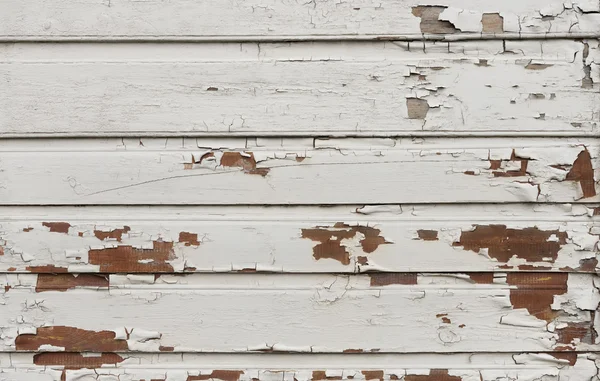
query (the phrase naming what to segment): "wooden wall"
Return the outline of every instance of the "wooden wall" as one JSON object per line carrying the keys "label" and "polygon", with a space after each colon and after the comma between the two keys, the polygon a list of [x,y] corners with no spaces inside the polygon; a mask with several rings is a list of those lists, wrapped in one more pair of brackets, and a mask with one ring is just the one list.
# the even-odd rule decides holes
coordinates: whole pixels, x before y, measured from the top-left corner
{"label": "wooden wall", "polygon": [[203,0],[0,0],[0,381],[306,381],[343,380],[466,381],[595,381],[600,380],[600,247],[600,5],[598,1],[512,0],[501,2],[466,0]]}

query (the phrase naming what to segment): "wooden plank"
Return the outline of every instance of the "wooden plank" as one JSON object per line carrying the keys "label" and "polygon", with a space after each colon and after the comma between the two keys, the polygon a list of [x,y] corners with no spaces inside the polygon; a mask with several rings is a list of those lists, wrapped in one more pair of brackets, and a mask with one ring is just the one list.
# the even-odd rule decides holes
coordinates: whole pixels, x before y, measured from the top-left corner
{"label": "wooden plank", "polygon": [[399,139],[354,139],[322,140],[302,139],[258,141],[232,140],[191,140],[155,139],[126,141],[121,139],[91,140],[6,140],[0,143],[0,161],[3,172],[0,189],[0,199],[3,205],[63,205],[234,204],[310,204],[492,202],[599,202],[596,182],[600,175],[598,139],[533,139],[439,139],[421,140]]}
{"label": "wooden plank", "polygon": [[51,136],[209,136],[213,135],[274,136],[409,136],[417,135],[496,136],[544,135],[596,136],[600,130],[600,66],[592,64],[600,59],[597,40],[561,41],[500,41],[441,43],[422,43],[374,42],[370,43],[216,44],[3,44],[0,53],[0,75],[5,79],[0,97],[0,137]]}
{"label": "wooden plank", "polygon": [[3,340],[0,351],[64,351],[119,352],[134,351],[225,352],[250,351],[335,352],[354,351],[375,352],[430,352],[597,351],[600,347],[595,329],[598,323],[595,312],[600,300],[597,275],[587,274],[552,274],[548,273],[510,274],[498,273],[476,284],[465,274],[413,274],[337,275],[194,274],[180,275],[131,274],[112,275],[108,278],[73,280],[73,275],[6,274],[2,278],[2,313]]}
{"label": "wooden plank", "polygon": [[204,207],[0,207],[0,272],[93,272],[110,273],[251,272],[324,273],[437,271],[442,272],[518,271],[598,272],[600,206],[596,205],[405,205],[314,207],[244,207],[226,206]]}
{"label": "wooden plank", "polygon": [[91,0],[75,3],[64,0],[47,1],[42,3],[31,0],[3,0],[3,6],[12,12],[2,13],[0,35],[5,38],[22,39],[26,38],[47,39],[67,37],[128,38],[201,37],[224,36],[228,37],[267,36],[318,36],[395,35],[417,38],[423,35],[455,34],[470,36],[493,36],[507,32],[520,36],[575,35],[579,32],[599,34],[600,10],[597,2],[584,0],[571,3],[553,0],[504,1],[500,2],[469,0],[423,1],[391,1],[354,0],[350,2],[315,1],[311,2],[288,2],[281,0],[230,2],[214,0],[199,3],[189,0],[179,0],[175,2],[138,2],[130,0]]}
{"label": "wooden plank", "polygon": [[309,356],[293,354],[248,354],[240,355],[232,354],[225,356],[221,354],[173,354],[163,353],[159,355],[139,354],[88,354],[72,353],[10,354],[0,354],[0,364],[6,363],[0,370],[4,381],[59,381],[63,375],[65,381],[82,380],[125,380],[130,381],[153,380],[165,381],[169,380],[180,381],[208,380],[243,381],[344,380],[359,380],[450,381],[495,381],[499,379],[516,379],[530,381],[541,379],[548,381],[592,379],[598,373],[595,363],[597,355],[590,353],[555,353],[426,354],[346,354],[342,355],[322,354]]}

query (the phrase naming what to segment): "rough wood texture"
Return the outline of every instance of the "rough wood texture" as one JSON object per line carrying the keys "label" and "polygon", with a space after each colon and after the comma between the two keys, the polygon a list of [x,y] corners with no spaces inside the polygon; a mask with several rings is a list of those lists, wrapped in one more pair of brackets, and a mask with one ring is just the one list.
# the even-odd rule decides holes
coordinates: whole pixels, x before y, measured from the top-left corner
{"label": "rough wood texture", "polygon": [[1,351],[18,351],[122,352],[127,351],[229,352],[233,351],[336,352],[359,350],[366,352],[428,352],[595,351],[600,349],[597,333],[596,309],[600,300],[597,276],[589,274],[497,273],[485,280],[457,274],[421,274],[412,273],[412,277],[368,275],[270,275],[266,274],[110,275],[108,286],[94,282],[81,282],[66,289],[57,282],[49,282],[45,276],[32,274],[6,274],[2,278],[0,299],[3,311],[0,321],[3,338]]}
{"label": "rough wood texture", "polygon": [[41,273],[82,272],[120,273],[151,272],[300,272],[304,273],[386,271],[445,271],[449,272],[520,271],[598,272],[598,248],[600,213],[599,205],[400,205],[317,207],[189,207],[0,207],[0,251],[0,271]]}
{"label": "rough wood texture", "polygon": [[45,1],[23,0],[4,0],[2,5],[12,11],[1,14],[0,23],[0,36],[16,39],[74,37],[123,38],[131,37],[150,38],[233,36],[249,38],[268,36],[387,35],[391,34],[416,38],[424,34],[492,35],[507,32],[522,36],[570,35],[582,32],[596,35],[599,31],[600,9],[597,1],[584,0],[571,3],[554,0],[503,1],[499,2],[471,0],[422,1],[390,0],[381,1],[359,0],[336,2],[320,0],[302,2],[274,0],[231,1],[211,0],[200,3],[189,0],[180,0],[172,2],[139,2],[128,0],[91,0],[73,3],[66,0]]}
{"label": "rough wood texture", "polygon": [[80,353],[10,354],[0,354],[1,378],[7,381],[55,381],[64,380],[139,381],[146,380],[169,381],[222,380],[226,381],[323,380],[358,380],[451,381],[492,381],[517,379],[523,381],[555,381],[591,379],[598,374],[596,363],[600,365],[597,355],[590,353],[554,353],[531,353],[443,354],[356,354],[307,356],[294,354],[244,355],[229,354],[226,358],[221,354],[173,354],[163,353],[159,355],[122,353],[118,354],[87,354],[84,358]]}
{"label": "rough wood texture", "polygon": [[270,44],[10,44],[0,45],[0,74],[5,80],[0,98],[0,136],[128,136],[178,135],[313,136],[344,135],[348,136],[449,135],[598,135],[600,119],[600,75],[598,40],[560,41],[503,41],[440,43],[411,42]]}
{"label": "rough wood texture", "polygon": [[600,176],[597,139],[424,139],[376,139],[372,140],[346,139],[321,140],[305,139],[248,141],[244,139],[216,140],[149,139],[137,140],[106,139],[102,140],[40,140],[4,141],[0,146],[0,164],[4,175],[0,182],[0,201],[5,205],[173,204],[343,204],[368,203],[515,202],[592,202],[600,200],[597,183]]}

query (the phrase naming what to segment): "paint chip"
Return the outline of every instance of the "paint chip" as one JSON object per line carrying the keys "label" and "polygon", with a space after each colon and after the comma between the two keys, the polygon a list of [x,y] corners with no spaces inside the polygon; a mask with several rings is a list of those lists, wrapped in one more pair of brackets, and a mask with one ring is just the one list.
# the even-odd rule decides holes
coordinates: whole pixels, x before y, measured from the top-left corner
{"label": "paint chip", "polygon": [[381,244],[391,244],[384,237],[380,236],[381,230],[372,227],[356,225],[352,226],[339,221],[333,227],[323,226],[319,226],[309,229],[302,229],[302,238],[306,238],[320,243],[313,247],[313,256],[316,260],[328,258],[337,260],[346,265],[350,265],[350,254],[342,243],[342,239],[352,239],[359,233],[363,235],[359,242],[360,242],[362,249],[365,253],[371,253],[377,249]]}
{"label": "paint chip", "polygon": [[176,259],[172,242],[153,241],[153,248],[149,249],[135,248],[128,245],[123,245],[111,248],[97,249],[92,249],[88,251],[89,263],[100,266],[100,272],[117,273],[140,272],[173,272],[173,266],[166,262]]}
{"label": "paint chip", "polygon": [[450,22],[445,20],[439,20],[440,14],[448,7],[442,6],[426,6],[420,5],[418,6],[412,7],[412,14],[421,19],[420,24],[420,29],[421,33],[442,34],[451,34],[458,33],[461,31]]}
{"label": "paint chip", "polygon": [[16,337],[15,341],[16,349],[26,351],[37,351],[42,345],[51,345],[57,347],[63,347],[64,351],[77,352],[113,352],[124,351],[128,349],[127,340],[117,339],[114,331],[94,331],[65,326],[38,327],[36,334],[21,334]]}
{"label": "paint chip", "polygon": [[370,281],[370,286],[377,287],[386,286],[395,284],[406,285],[417,285],[417,281],[418,273],[369,273]]}
{"label": "paint chip", "polygon": [[595,188],[594,169],[592,163],[591,156],[588,150],[585,149],[579,153],[571,169],[566,176],[566,180],[579,182],[584,198],[593,197],[597,194]]}
{"label": "paint chip", "polygon": [[504,18],[498,13],[484,13],[481,20],[482,28],[482,33],[504,33],[503,24]]}
{"label": "paint chip", "polygon": [[462,246],[464,250],[468,250],[479,253],[481,249],[488,249],[488,255],[493,258],[501,262],[507,262],[514,256],[518,258],[522,258],[530,262],[538,262],[545,261],[549,258],[554,262],[562,245],[566,245],[567,233],[556,230],[541,230],[536,227],[517,229],[508,228],[504,225],[474,225],[473,231],[462,231],[459,241],[454,242],[452,246]]}
{"label": "paint chip", "polygon": [[430,107],[429,106],[427,101],[423,99],[413,98],[406,98],[406,102],[408,113],[408,119],[425,119]]}

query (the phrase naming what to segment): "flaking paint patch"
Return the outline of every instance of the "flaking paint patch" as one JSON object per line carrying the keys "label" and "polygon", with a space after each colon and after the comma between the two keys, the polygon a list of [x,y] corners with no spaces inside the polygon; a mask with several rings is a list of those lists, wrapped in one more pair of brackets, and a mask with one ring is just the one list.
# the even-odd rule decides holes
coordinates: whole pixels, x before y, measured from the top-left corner
{"label": "flaking paint patch", "polygon": [[139,272],[173,272],[173,266],[166,262],[176,259],[172,242],[153,241],[153,249],[134,248],[128,245],[123,245],[112,248],[96,249],[92,249],[88,251],[89,263],[100,266],[100,272],[116,273]]}
{"label": "flaking paint patch", "polygon": [[396,284],[403,285],[417,285],[417,273],[369,273],[370,281],[370,286],[384,286]]}
{"label": "flaking paint patch", "polygon": [[198,246],[201,244],[198,240],[198,234],[194,233],[186,232],[180,232],[179,235],[178,242],[180,243],[184,243],[186,247],[187,246]]}
{"label": "flaking paint patch", "polygon": [[26,270],[33,273],[41,273],[39,274],[46,273],[53,274],[62,273],[66,273],[68,272],[68,268],[62,267],[58,267],[54,265],[42,265],[40,266],[28,266],[27,265]]}
{"label": "flaking paint patch", "polygon": [[406,102],[408,117],[410,119],[425,119],[430,107],[427,100],[415,98],[406,98]]}
{"label": "flaking paint patch", "polygon": [[486,249],[489,256],[501,262],[507,262],[514,256],[525,259],[529,262],[547,261],[547,258],[554,262],[562,245],[566,244],[567,237],[567,233],[556,230],[541,230],[536,227],[517,229],[507,228],[506,225],[474,225],[473,231],[462,231],[459,241],[453,242],[452,246],[462,246],[464,250],[468,250],[479,253],[481,249]]}
{"label": "flaking paint patch", "polygon": [[52,232],[68,234],[69,229],[71,226],[69,223],[65,222],[43,222],[42,225],[48,228],[50,232]]}
{"label": "flaking paint patch", "polygon": [[315,370],[312,372],[312,376],[311,381],[331,380],[342,380],[342,376],[327,376],[325,371],[321,370]]}
{"label": "flaking paint patch", "polygon": [[594,169],[592,163],[591,156],[588,150],[585,149],[579,153],[571,169],[567,174],[565,179],[571,181],[578,181],[580,185],[584,198],[593,197],[597,194],[595,188]]}
{"label": "flaking paint patch", "polygon": [[520,162],[520,170],[509,170],[507,171],[501,170],[503,160],[490,160],[490,169],[492,169],[494,177],[510,177],[527,176],[527,171],[528,163],[529,159],[525,158],[521,158],[517,156],[514,149],[513,150],[510,159],[507,161]]}
{"label": "flaking paint patch", "polygon": [[213,370],[210,374],[193,376],[188,376],[187,381],[215,380],[230,381],[238,381],[244,372],[241,370]]}
{"label": "flaking paint patch", "polygon": [[102,240],[113,239],[119,241],[117,242],[121,242],[123,234],[127,233],[131,230],[129,226],[125,226],[122,228],[108,231],[94,230],[94,236],[100,240]]}
{"label": "flaking paint patch", "polygon": [[419,6],[412,7],[412,14],[421,19],[420,24],[420,29],[421,33],[442,34],[451,34],[458,33],[461,31],[457,28],[449,21],[439,19],[440,14],[448,7],[440,6],[419,5]]}
{"label": "flaking paint patch", "polygon": [[447,369],[431,369],[428,375],[407,375],[404,377],[404,381],[462,381],[462,378],[458,376],[453,376],[449,375]]}
{"label": "flaking paint patch", "polygon": [[80,287],[109,288],[109,283],[108,276],[101,274],[38,274],[37,278],[36,289],[35,287],[36,292],[53,291],[61,291],[63,292],[73,288]]}
{"label": "flaking paint patch", "polygon": [[264,177],[268,174],[269,170],[268,168],[257,168],[257,164],[252,152],[248,152],[244,154],[237,152],[224,152],[220,160],[220,165],[224,167],[237,167],[242,168],[245,173],[252,174],[256,174]]}
{"label": "flaking paint patch", "polygon": [[422,229],[417,231],[418,237],[420,240],[431,241],[437,241],[438,239],[438,231],[434,230],[422,230]]}
{"label": "flaking paint patch", "polygon": [[567,287],[568,273],[507,273],[507,284],[517,287],[510,290],[510,301],[514,309],[524,308],[532,315],[542,320],[549,322],[553,320],[557,315],[557,311],[552,310],[551,306],[554,301],[554,296],[567,293]]}
{"label": "flaking paint patch", "polygon": [[367,380],[376,380],[383,381],[384,377],[384,371],[382,370],[364,370],[360,372],[364,375],[366,381]]}
{"label": "flaking paint patch", "polygon": [[342,222],[337,222],[333,227],[323,226],[319,226],[309,229],[302,229],[301,237],[320,243],[313,247],[313,256],[316,260],[328,258],[340,261],[344,265],[350,264],[350,254],[342,243],[343,239],[353,239],[359,232],[363,236],[359,241],[363,251],[366,253],[372,253],[382,244],[391,244],[384,237],[380,236],[381,230],[372,227],[357,225],[349,225]]}
{"label": "flaking paint patch", "polygon": [[498,13],[484,13],[481,20],[482,28],[482,32],[487,33],[504,33],[504,18]]}
{"label": "flaking paint patch", "polygon": [[16,349],[20,351],[37,351],[42,345],[50,345],[64,348],[64,351],[73,352],[113,352],[124,351],[128,349],[127,340],[117,339],[114,331],[94,331],[65,326],[38,327],[36,334],[21,334],[16,337],[15,342]]}
{"label": "flaking paint patch", "polygon": [[111,364],[113,365],[121,362],[125,359],[116,353],[101,353],[100,356],[85,356],[81,353],[49,352],[39,353],[34,355],[33,362],[35,365],[50,366],[63,366],[67,369],[97,368],[103,365]]}
{"label": "flaking paint patch", "polygon": [[494,280],[494,273],[488,272],[486,273],[467,273],[467,274],[472,281],[477,284],[492,284]]}
{"label": "flaking paint patch", "polygon": [[568,361],[571,366],[575,365],[577,361],[577,358],[578,354],[574,352],[566,352],[562,351],[564,352],[547,352],[547,353],[555,358],[564,360]]}
{"label": "flaking paint patch", "polygon": [[61,374],[61,381],[66,381],[67,377],[66,370],[89,369],[99,368],[105,365],[115,365],[123,361],[125,359],[115,353],[103,353],[99,356],[84,356],[80,353],[68,353],[48,352],[34,355],[33,361],[35,365],[46,366],[62,366],[63,370]]}
{"label": "flaking paint patch", "polygon": [[556,330],[557,335],[558,333],[558,338],[557,342],[563,344],[569,345],[573,345],[577,343],[577,341],[581,343],[593,344],[592,341],[592,332],[593,328],[590,323],[583,322],[577,323],[569,322],[566,327],[558,328]]}
{"label": "flaking paint patch", "polygon": [[585,258],[580,260],[579,261],[579,265],[577,268],[573,268],[568,266],[562,267],[560,269],[561,271],[574,272],[592,272],[590,273],[596,272],[596,268],[598,267],[598,262],[597,258]]}

